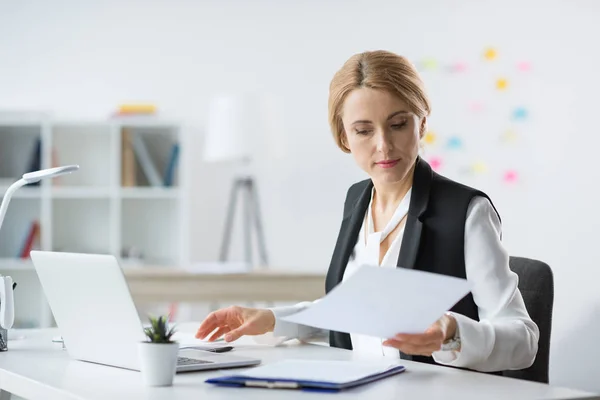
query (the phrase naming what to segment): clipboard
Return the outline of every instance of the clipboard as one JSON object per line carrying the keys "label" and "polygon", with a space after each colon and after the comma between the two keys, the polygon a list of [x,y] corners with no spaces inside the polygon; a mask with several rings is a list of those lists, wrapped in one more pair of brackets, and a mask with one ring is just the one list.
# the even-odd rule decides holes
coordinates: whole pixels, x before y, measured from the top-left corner
{"label": "clipboard", "polygon": [[396,365],[382,371],[357,378],[343,381],[336,381],[305,379],[296,379],[273,377],[271,378],[263,376],[253,376],[252,370],[247,374],[231,375],[207,379],[205,382],[211,384],[228,387],[266,388],[271,389],[280,389],[331,392],[337,392],[370,383],[401,373],[405,371],[405,367],[401,365]]}

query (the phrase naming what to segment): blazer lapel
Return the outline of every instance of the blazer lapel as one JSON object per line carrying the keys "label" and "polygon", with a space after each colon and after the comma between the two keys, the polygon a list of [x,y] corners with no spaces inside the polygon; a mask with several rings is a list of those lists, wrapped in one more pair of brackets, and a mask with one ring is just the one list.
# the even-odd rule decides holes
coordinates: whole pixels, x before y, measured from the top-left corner
{"label": "blazer lapel", "polygon": [[397,267],[413,269],[414,268],[417,255],[419,248],[422,230],[422,217],[426,210],[428,205],[432,173],[431,167],[418,156],[415,167],[410,204],[400,251],[397,263]]}
{"label": "blazer lapel", "polygon": [[371,194],[373,183],[369,180],[365,187],[354,201],[354,205],[350,207],[348,213],[344,217],[340,230],[339,239],[339,251],[334,261],[334,275],[336,283],[341,282],[349,259],[352,254],[355,245],[361,228],[366,211],[370,202]]}

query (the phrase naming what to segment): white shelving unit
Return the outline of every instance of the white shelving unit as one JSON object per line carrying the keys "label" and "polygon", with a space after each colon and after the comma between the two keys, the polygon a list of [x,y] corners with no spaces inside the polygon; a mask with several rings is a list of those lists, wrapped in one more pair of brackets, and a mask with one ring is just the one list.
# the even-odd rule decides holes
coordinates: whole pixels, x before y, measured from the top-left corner
{"label": "white shelving unit", "polygon": [[[185,130],[180,124],[155,118],[126,118],[102,121],[79,121],[55,120],[46,116],[3,117],[0,112],[0,197],[7,187],[24,173],[37,168],[48,168],[59,165],[80,164],[79,172],[52,180],[43,180],[39,186],[22,188],[13,196],[0,233],[0,274],[12,276],[18,284],[15,294],[16,327],[53,326],[53,319],[30,259],[19,258],[33,221],[39,222],[40,234],[35,249],[116,255],[124,266],[181,266],[189,263],[188,190],[185,173],[186,143]],[[161,179],[161,186],[149,186],[146,172],[138,156],[139,147],[134,146],[127,139],[133,135],[142,140]],[[163,181],[175,145],[180,146],[171,186],[165,186]],[[39,163],[34,162],[35,155],[39,155]],[[35,152],[39,140],[40,150]]]}

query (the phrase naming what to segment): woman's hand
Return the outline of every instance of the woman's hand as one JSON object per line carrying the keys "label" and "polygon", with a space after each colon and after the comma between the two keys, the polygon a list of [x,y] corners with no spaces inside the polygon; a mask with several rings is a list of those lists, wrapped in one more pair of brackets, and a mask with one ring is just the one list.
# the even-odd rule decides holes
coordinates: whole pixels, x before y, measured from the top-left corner
{"label": "woman's hand", "polygon": [[215,311],[209,314],[199,327],[195,337],[200,339],[204,339],[211,333],[215,331],[208,340],[213,341],[224,335],[227,342],[233,341],[244,335],[258,335],[273,331],[275,324],[275,317],[272,311],[265,309],[248,308],[236,306],[226,308]]}
{"label": "woman's hand", "polygon": [[397,349],[408,355],[414,355],[431,356],[433,352],[440,350],[443,343],[451,338],[455,335],[457,326],[456,319],[449,314],[445,314],[422,334],[399,334],[383,342],[383,345],[392,347]]}

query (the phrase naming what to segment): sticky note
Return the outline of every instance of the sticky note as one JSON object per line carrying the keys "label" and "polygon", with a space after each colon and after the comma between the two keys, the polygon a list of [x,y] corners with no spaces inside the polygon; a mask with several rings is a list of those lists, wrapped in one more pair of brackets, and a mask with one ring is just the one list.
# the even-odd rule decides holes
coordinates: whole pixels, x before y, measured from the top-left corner
{"label": "sticky note", "polygon": [[484,58],[488,60],[489,61],[491,61],[497,58],[497,51],[493,48],[487,48],[484,53]]}
{"label": "sticky note", "polygon": [[451,65],[450,65],[448,69],[452,72],[460,73],[461,72],[465,72],[467,69],[467,64],[463,62],[458,62]]}
{"label": "sticky note", "polygon": [[485,163],[481,162],[477,162],[473,164],[472,168],[473,172],[478,173],[485,173],[487,170],[487,166]]}
{"label": "sticky note", "polygon": [[469,109],[473,112],[479,112],[483,111],[484,107],[483,103],[482,102],[474,101],[476,102],[472,102],[469,106]]}
{"label": "sticky note", "polygon": [[501,135],[501,139],[503,142],[510,143],[515,142],[517,139],[517,135],[514,131],[510,130],[508,130]]}
{"label": "sticky note", "polygon": [[434,132],[429,131],[429,132],[426,133],[424,137],[424,141],[428,144],[434,144],[436,141],[436,136]]}
{"label": "sticky note", "polygon": [[442,160],[438,157],[433,157],[429,159],[429,163],[431,167],[434,171],[436,171],[440,169],[442,165]]}
{"label": "sticky note", "polygon": [[436,60],[432,58],[426,58],[422,60],[421,59],[420,65],[423,70],[431,70],[436,69],[438,64]]}
{"label": "sticky note", "polygon": [[508,87],[508,83],[507,79],[504,78],[500,78],[496,80],[496,88],[499,90],[504,90]]}
{"label": "sticky note", "polygon": [[450,138],[449,138],[447,143],[447,147],[451,149],[458,149],[462,147],[462,140],[458,137],[454,136]]}
{"label": "sticky note", "polygon": [[504,173],[503,180],[508,183],[512,183],[517,181],[518,179],[518,173],[514,170],[509,170]]}
{"label": "sticky note", "polygon": [[525,61],[522,61],[517,64],[517,69],[522,72],[527,72],[531,70],[531,65],[529,62]]}
{"label": "sticky note", "polygon": [[528,113],[526,109],[523,107],[518,107],[513,110],[513,119],[518,120],[523,120],[527,118],[528,117]]}

